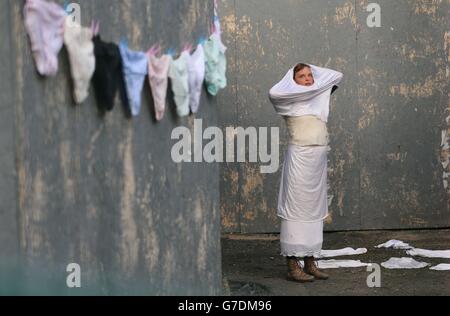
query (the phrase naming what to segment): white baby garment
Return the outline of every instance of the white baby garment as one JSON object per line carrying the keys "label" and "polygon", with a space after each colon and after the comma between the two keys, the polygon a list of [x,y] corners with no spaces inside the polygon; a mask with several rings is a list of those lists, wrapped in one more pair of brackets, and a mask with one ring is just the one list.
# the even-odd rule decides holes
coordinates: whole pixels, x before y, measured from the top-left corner
{"label": "white baby garment", "polygon": [[343,248],[345,249],[333,250],[322,250],[320,258],[324,258],[335,257],[344,256],[359,255],[367,253],[367,249],[365,248],[360,248],[356,249],[350,248]]}
{"label": "white baby garment", "polygon": [[383,244],[381,244],[375,247],[376,248],[385,248],[402,249],[412,249],[413,247],[408,244],[403,242],[404,241],[396,240],[389,240],[389,241]]}
{"label": "white baby garment", "polygon": [[168,74],[170,65],[172,61],[172,57],[169,55],[164,55],[159,58],[149,53],[149,59],[148,63],[149,69],[149,81],[152,93],[154,104],[155,111],[156,115],[156,120],[159,121],[163,119],[165,113],[166,101],[168,85]]}
{"label": "white baby garment", "polygon": [[429,264],[424,262],[419,262],[415,260],[412,258],[402,257],[404,258],[391,258],[387,261],[380,264],[387,269],[420,269],[429,266]]}
{"label": "white baby garment", "polygon": [[450,264],[439,264],[439,265],[431,267],[430,270],[441,271],[446,271],[450,270]]}
{"label": "white baby garment", "polygon": [[189,57],[188,62],[188,70],[189,88],[190,102],[189,100],[190,108],[192,113],[197,113],[200,106],[200,102],[201,94],[205,77],[205,57],[204,50],[203,46],[199,44],[195,52]]}
{"label": "white baby garment", "polygon": [[430,250],[424,249],[414,248],[412,249],[407,251],[407,254],[411,256],[416,256],[432,258],[445,258],[450,259],[450,250]]}
{"label": "white baby garment", "polygon": [[[369,263],[364,263],[359,260],[336,260],[333,259],[329,260],[321,260],[317,261],[318,268],[321,269],[328,269],[347,268],[351,268],[366,267],[372,265]],[[303,266],[304,266],[304,262],[303,261],[299,261],[299,263]]]}
{"label": "white baby garment", "polygon": [[169,70],[169,77],[170,77],[178,116],[181,117],[187,116],[190,114],[189,101],[189,81],[188,68],[189,52],[185,50],[178,59],[172,61]]}
{"label": "white baby garment", "polygon": [[69,59],[74,88],[74,98],[76,103],[79,104],[85,101],[88,96],[89,87],[91,79],[95,71],[95,64],[96,62],[94,53],[93,34],[91,29],[72,22],[72,18],[68,16],[65,23],[64,42],[68,52]]}

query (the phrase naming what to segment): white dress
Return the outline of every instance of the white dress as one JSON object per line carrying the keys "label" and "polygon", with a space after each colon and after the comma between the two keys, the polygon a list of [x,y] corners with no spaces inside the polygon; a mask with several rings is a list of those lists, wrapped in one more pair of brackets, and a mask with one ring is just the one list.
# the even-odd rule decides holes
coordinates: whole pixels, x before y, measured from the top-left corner
{"label": "white dress", "polygon": [[280,236],[281,250],[281,255],[285,256],[306,257],[320,257],[323,241],[323,221],[328,216],[327,171],[328,134],[325,123],[314,116],[303,116],[301,117],[286,117],[290,139],[283,166],[278,202],[278,215],[281,219],[281,232]]}

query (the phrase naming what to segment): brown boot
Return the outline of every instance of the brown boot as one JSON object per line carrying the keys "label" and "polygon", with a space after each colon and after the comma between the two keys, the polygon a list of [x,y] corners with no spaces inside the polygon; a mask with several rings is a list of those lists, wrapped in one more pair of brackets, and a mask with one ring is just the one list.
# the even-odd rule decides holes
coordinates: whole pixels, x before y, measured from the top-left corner
{"label": "brown boot", "polygon": [[316,265],[314,257],[306,257],[305,260],[305,265],[304,270],[306,273],[315,277],[315,279],[322,280],[327,280],[329,277],[330,276],[319,269],[318,269],[317,265]]}
{"label": "brown boot", "polygon": [[305,273],[300,266],[296,257],[287,257],[288,274],[287,278],[288,280],[303,283],[308,282],[312,282],[314,281],[314,277]]}

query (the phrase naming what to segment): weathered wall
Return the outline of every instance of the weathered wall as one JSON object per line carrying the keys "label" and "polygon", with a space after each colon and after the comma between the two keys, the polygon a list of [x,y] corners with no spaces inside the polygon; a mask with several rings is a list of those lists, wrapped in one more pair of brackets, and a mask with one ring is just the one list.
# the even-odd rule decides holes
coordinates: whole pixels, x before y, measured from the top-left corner
{"label": "weathered wall", "polygon": [[[194,117],[178,119],[170,94],[165,119],[157,124],[154,120],[153,106],[148,85],[144,88],[141,115],[135,119],[128,119],[118,101],[113,113],[99,116],[92,91],[88,101],[78,107],[73,104],[67,54],[63,49],[59,59],[60,71],[55,78],[42,79],[36,73],[23,23],[22,8],[24,1],[9,0],[0,2],[0,49],[2,78],[0,88],[0,145],[2,149],[0,156],[0,256],[2,260],[1,272],[9,275],[8,283],[3,280],[0,292],[30,294],[153,294],[212,295],[221,293],[220,217],[219,202],[219,166],[214,164],[174,164],[171,158],[171,131],[178,126],[187,126],[193,130]],[[124,35],[133,49],[145,49],[158,40],[165,48],[172,47],[178,51],[186,41],[196,42],[201,35],[207,35],[213,12],[213,2],[201,0],[92,0],[80,2],[83,24],[89,25],[92,18],[100,19],[102,38],[117,41]],[[205,128],[218,123],[216,100],[203,93],[201,112],[196,116],[203,119]],[[73,262],[81,265],[82,290],[69,290],[66,286],[66,266]]]}
{"label": "weathered wall", "polygon": [[[368,0],[345,1],[309,0],[222,0],[220,12],[224,21],[225,42],[229,49],[229,70],[230,88],[218,99],[222,126],[281,126],[280,162],[282,163],[287,145],[287,131],[283,120],[276,115],[267,97],[268,91],[285,73],[296,62],[305,62],[336,69],[345,74],[345,80],[332,99],[329,127],[331,139],[329,158],[329,190],[331,219],[325,229],[335,230],[450,227],[449,196],[443,180],[447,178],[444,168],[448,167],[447,125],[448,93],[449,27],[448,22],[449,0],[393,1],[389,0],[373,1],[381,5],[382,28],[370,28],[366,25]],[[278,173],[269,175],[259,174],[259,164],[228,164],[223,166],[221,173],[221,202],[223,231],[248,233],[279,232],[279,224],[276,213],[281,167]],[[442,130],[444,141],[441,145]]]}

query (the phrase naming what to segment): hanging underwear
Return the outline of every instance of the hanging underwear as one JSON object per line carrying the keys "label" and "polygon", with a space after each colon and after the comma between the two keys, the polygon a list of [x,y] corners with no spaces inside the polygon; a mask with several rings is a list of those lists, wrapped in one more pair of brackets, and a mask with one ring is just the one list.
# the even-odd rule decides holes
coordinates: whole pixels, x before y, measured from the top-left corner
{"label": "hanging underwear", "polygon": [[190,57],[188,61],[188,70],[189,88],[190,100],[189,102],[192,113],[197,113],[200,106],[200,102],[201,94],[205,76],[205,59],[204,50],[202,45],[198,45],[196,50]]}
{"label": "hanging underwear", "polygon": [[145,80],[148,73],[148,58],[146,53],[134,51],[130,50],[125,42],[121,41],[119,47],[122,58],[123,72],[125,81],[126,89],[132,115],[135,116],[139,115],[141,108],[141,95]]}
{"label": "hanging underwear", "polygon": [[91,29],[74,24],[70,21],[72,18],[68,16],[66,20],[64,36],[64,40],[68,53],[74,87],[74,98],[76,103],[79,104],[85,101],[88,96],[90,82],[95,70],[95,66],[94,45],[92,41],[93,34]]}
{"label": "hanging underwear", "polygon": [[167,55],[163,55],[161,58],[157,58],[156,56],[149,54],[148,66],[149,80],[153,98],[156,116],[156,120],[159,121],[163,119],[165,111],[168,85],[168,74],[170,65],[172,60],[171,56]]}
{"label": "hanging underwear", "polygon": [[189,52],[184,51],[181,55],[177,60],[173,60],[170,66],[169,72],[169,76],[171,80],[172,86],[172,90],[174,94],[175,102],[178,116],[181,117],[187,116],[190,114],[189,101],[189,87],[188,68]]}
{"label": "hanging underwear", "polygon": [[216,96],[220,89],[224,89],[227,85],[226,71],[227,63],[225,53],[227,48],[222,43],[220,35],[214,32],[210,37],[205,44],[204,48],[205,52],[206,66],[205,82],[207,87],[207,90],[211,95]]}
{"label": "hanging underwear", "polygon": [[58,55],[63,45],[64,24],[67,15],[63,8],[56,3],[39,0],[27,0],[24,9],[24,15],[25,27],[30,39],[32,52],[36,65],[38,73],[44,76],[55,76],[58,70]]}
{"label": "hanging underwear", "polygon": [[[103,41],[99,35],[96,35],[93,40],[96,64],[93,79],[93,84],[99,105],[102,110],[111,111],[114,107],[114,100],[118,90],[124,90],[123,83],[123,77],[121,55],[118,46],[113,43],[107,43]],[[127,98],[123,96],[122,101],[128,106]]]}

